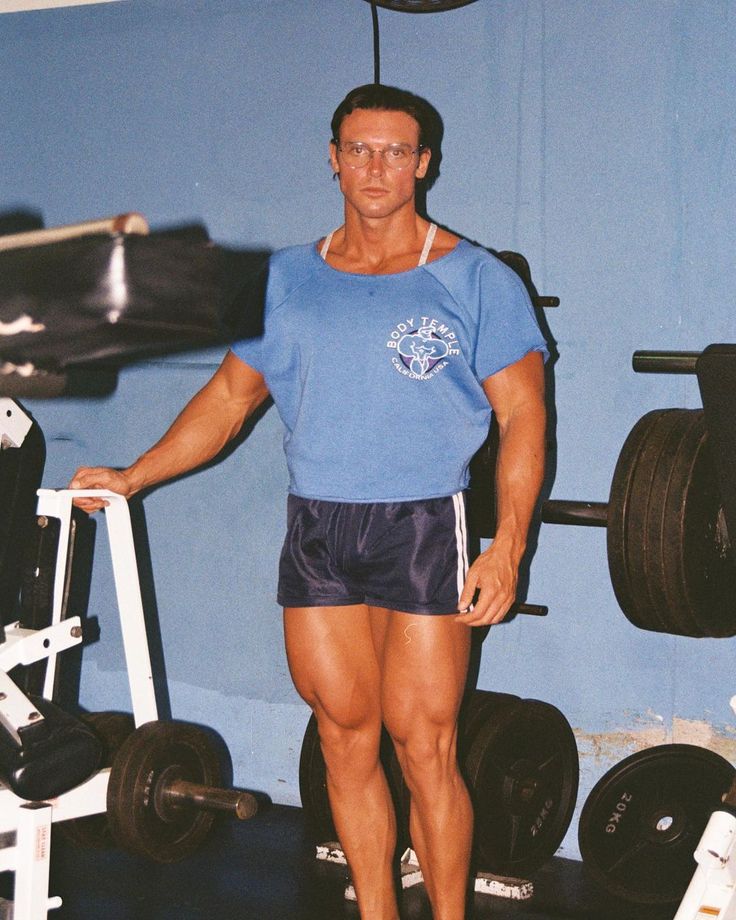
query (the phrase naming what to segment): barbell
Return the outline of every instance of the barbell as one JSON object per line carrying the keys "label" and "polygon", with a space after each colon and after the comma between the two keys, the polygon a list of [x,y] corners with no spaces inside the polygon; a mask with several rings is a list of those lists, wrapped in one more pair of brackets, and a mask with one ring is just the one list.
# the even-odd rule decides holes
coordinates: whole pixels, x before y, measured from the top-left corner
{"label": "barbell", "polygon": [[107,845],[112,842],[131,852],[161,863],[177,862],[192,854],[203,842],[211,829],[217,812],[224,812],[241,820],[253,817],[258,809],[256,797],[243,790],[222,788],[223,747],[211,733],[201,727],[181,722],[148,722],[134,729],[132,717],[121,713],[98,713],[88,716],[88,722],[103,740],[105,765],[110,766],[106,812],[63,823],[67,838],[80,845]]}
{"label": "barbell", "polygon": [[112,762],[107,792],[107,814],[113,838],[123,848],[161,863],[169,863],[181,860],[195,851],[210,831],[216,812],[225,812],[241,820],[254,817],[258,807],[254,796],[246,791],[222,788],[222,753],[212,734],[197,726],[186,723],[157,721],[139,726],[121,745]]}
{"label": "barbell", "polygon": [[702,410],[658,409],[645,414],[629,432],[615,467],[608,504],[550,500],[542,503],[542,522],[606,527],[609,570],[616,599],[627,618],[639,628],[672,634],[700,637],[719,637],[736,635],[736,607],[733,602],[736,585],[736,572]]}

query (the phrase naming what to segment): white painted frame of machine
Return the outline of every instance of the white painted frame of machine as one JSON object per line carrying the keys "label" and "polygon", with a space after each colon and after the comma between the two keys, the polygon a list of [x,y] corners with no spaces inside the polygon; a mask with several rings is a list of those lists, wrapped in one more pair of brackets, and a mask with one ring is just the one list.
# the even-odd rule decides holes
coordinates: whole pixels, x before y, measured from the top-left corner
{"label": "white painted frame of machine", "polygon": [[[79,616],[62,619],[62,603],[66,571],[73,498],[78,497],[102,497],[108,502],[105,513],[135,726],[159,719],[158,715],[129,509],[125,497],[103,490],[56,490],[39,489],[37,513],[60,519],[61,525],[56,564],[51,626],[40,630],[26,630],[12,623],[5,629],[6,639],[0,647],[0,723],[18,738],[18,728],[42,718],[22,692],[6,674],[16,664],[26,665],[47,658],[47,667],[43,695],[50,698],[58,653],[83,641]],[[0,782],[0,871],[13,871],[15,877],[12,913],[14,920],[46,920],[49,910],[61,907],[61,899],[48,894],[52,823],[106,812],[110,768],[103,768],[78,786],[47,802],[30,802],[20,798]],[[24,433],[3,431],[3,435],[18,447],[30,427],[30,421]]]}

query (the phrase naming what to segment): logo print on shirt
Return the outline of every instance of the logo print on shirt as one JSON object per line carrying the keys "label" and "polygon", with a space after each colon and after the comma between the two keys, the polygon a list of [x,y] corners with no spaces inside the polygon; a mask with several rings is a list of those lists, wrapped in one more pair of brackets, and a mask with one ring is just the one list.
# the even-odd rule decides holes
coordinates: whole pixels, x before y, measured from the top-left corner
{"label": "logo print on shirt", "polygon": [[412,317],[402,322],[397,323],[386,344],[387,348],[395,349],[396,353],[390,358],[396,370],[411,379],[429,380],[449,364],[446,358],[460,353],[456,336],[447,325],[429,317],[423,316],[416,318]]}

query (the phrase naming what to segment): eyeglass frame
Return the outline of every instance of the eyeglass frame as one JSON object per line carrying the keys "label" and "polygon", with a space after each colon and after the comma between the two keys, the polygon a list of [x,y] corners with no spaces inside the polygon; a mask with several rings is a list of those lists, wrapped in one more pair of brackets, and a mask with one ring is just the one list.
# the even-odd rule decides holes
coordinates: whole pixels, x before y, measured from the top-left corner
{"label": "eyeglass frame", "polygon": [[[348,163],[344,164],[349,168],[354,169],[364,168],[372,163],[374,154],[379,153],[382,161],[387,168],[397,170],[401,170],[409,168],[408,162],[405,166],[393,166],[385,159],[385,153],[392,148],[408,146],[410,145],[398,144],[388,145],[382,148],[373,148],[363,142],[357,141],[351,141],[346,143],[364,146],[369,152],[369,158],[366,163],[360,165]],[[416,148],[410,149],[411,155],[419,154],[420,157],[422,152],[429,149],[426,145],[421,145]],[[344,152],[341,143],[337,139],[332,138],[332,143],[338,152]]]}

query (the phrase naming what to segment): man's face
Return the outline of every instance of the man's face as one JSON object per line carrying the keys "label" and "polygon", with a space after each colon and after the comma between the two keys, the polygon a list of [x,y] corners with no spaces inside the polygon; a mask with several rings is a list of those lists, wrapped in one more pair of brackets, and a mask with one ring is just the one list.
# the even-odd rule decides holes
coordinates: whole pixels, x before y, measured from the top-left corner
{"label": "man's face", "polygon": [[[402,169],[393,169],[385,164],[380,154],[374,153],[367,165],[355,168],[348,165],[340,151],[331,143],[330,157],[333,168],[339,175],[340,186],[348,208],[353,208],[362,216],[368,218],[380,218],[389,216],[407,205],[413,209],[416,180],[425,177],[431,152],[426,150],[414,156],[410,165]],[[415,119],[405,112],[364,109],[357,109],[343,119],[339,141],[341,145],[359,142],[373,149],[382,149],[395,144],[409,145],[413,150],[419,147],[419,126]]]}

